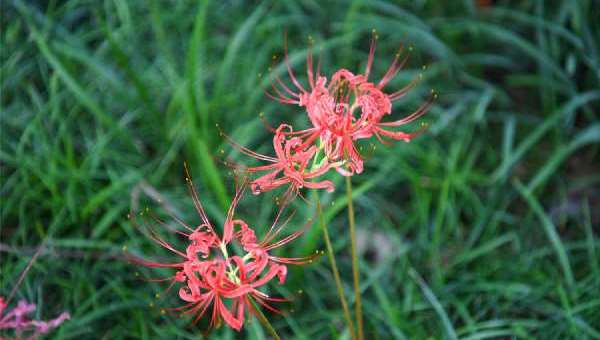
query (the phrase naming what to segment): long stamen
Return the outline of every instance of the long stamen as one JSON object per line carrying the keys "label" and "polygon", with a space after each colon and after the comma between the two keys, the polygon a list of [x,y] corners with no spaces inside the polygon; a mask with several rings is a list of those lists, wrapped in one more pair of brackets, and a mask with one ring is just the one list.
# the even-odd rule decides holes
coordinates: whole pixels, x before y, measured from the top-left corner
{"label": "long stamen", "polygon": [[271,256],[270,259],[277,262],[285,264],[296,265],[301,265],[305,264],[310,263],[316,258],[320,257],[323,254],[318,252],[308,256],[302,257],[295,257],[291,258],[287,257],[281,257]]}
{"label": "long stamen", "polygon": [[306,91],[297,80],[292,70],[290,63],[289,64],[288,51],[287,34],[285,34],[284,39],[284,61],[289,75],[291,80],[296,87],[302,92],[306,92]]}
{"label": "long stamen", "polygon": [[378,37],[374,28],[372,31],[372,38],[371,38],[369,54],[367,62],[365,69],[365,79],[368,80],[368,79],[373,62],[376,48],[376,41]]}
{"label": "long stamen", "polygon": [[270,162],[277,162],[276,158],[264,155],[251,150],[239,144],[229,136],[223,132],[220,128],[218,124],[216,126],[219,130],[221,136],[225,138],[231,145],[239,151],[251,157]]}
{"label": "long stamen", "polygon": [[275,79],[276,81],[284,90],[286,92],[290,95],[294,97],[298,98],[301,96],[298,94],[293,92],[280,78],[281,77],[276,76]]}
{"label": "long stamen", "polygon": [[414,88],[423,77],[422,74],[420,74],[412,80],[409,84],[397,91],[393,93],[388,96],[391,101],[395,101],[401,98],[405,95],[413,88]]}
{"label": "long stamen", "polygon": [[212,233],[216,235],[216,234],[210,222],[200,201],[199,196],[192,181],[192,179],[186,162],[184,162],[184,166],[186,182],[189,189],[192,195],[192,199],[195,207],[203,222]]}
{"label": "long stamen", "polygon": [[309,45],[306,64],[307,68],[307,74],[310,87],[313,88],[315,87],[313,71],[313,60],[312,47],[312,43],[313,41],[311,36],[309,36]]}
{"label": "long stamen", "polygon": [[[261,246],[265,246],[275,238],[287,225],[291,220],[295,214],[294,210],[283,222],[277,229],[274,229],[274,228],[276,224],[274,222],[266,236],[264,237],[262,243],[261,241]],[[277,216],[278,220],[279,216]]]}
{"label": "long stamen", "polygon": [[[193,231],[195,230],[190,227],[183,221],[169,211],[167,211],[167,214],[172,218],[179,224],[186,229],[191,232],[195,232]],[[163,221],[151,211],[146,211],[147,214],[157,223],[164,226],[168,229],[171,230],[166,223]],[[174,232],[180,234],[184,236],[190,236],[178,230],[172,230]]]}
{"label": "long stamen", "polygon": [[[273,222],[266,235],[264,236],[263,240],[264,241],[260,243],[264,245],[266,244],[270,241],[271,235],[275,227],[278,223],[283,213],[288,202],[284,201],[280,203],[280,207]],[[288,221],[296,213],[293,210],[289,217],[285,219],[283,224],[285,225]]]}
{"label": "long stamen", "polygon": [[428,98],[418,109],[408,116],[399,120],[391,122],[385,122],[377,124],[380,126],[390,126],[388,127],[404,125],[411,122],[425,114],[428,111],[437,95],[438,94],[431,94]]}
{"label": "long stamen", "polygon": [[312,224],[314,217],[313,215],[312,219],[311,217],[304,226],[298,230],[284,238],[264,248],[266,250],[270,250],[281,246],[287,243],[288,243],[298,237],[308,229]]}
{"label": "long stamen", "polygon": [[265,95],[269,97],[271,99],[279,102],[285,104],[298,104],[298,101],[294,100],[284,96],[283,97],[279,97],[275,96],[267,91],[264,91]]}
{"label": "long stamen", "polygon": [[403,43],[399,48],[395,56],[391,65],[388,70],[377,85],[378,88],[381,89],[392,79],[395,77],[398,72],[406,63],[410,57],[410,53],[405,56],[398,66],[398,60],[404,48]]}

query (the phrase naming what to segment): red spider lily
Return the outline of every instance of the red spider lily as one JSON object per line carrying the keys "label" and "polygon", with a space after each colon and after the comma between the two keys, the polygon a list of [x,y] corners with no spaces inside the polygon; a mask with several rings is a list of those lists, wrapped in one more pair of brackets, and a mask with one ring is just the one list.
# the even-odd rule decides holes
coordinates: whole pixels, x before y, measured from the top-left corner
{"label": "red spider lily", "polygon": [[[249,173],[268,172],[250,183],[252,192],[255,194],[272,190],[281,186],[289,184],[288,193],[299,193],[300,188],[324,189],[329,192],[334,191],[334,186],[332,182],[328,180],[318,181],[311,181],[325,173],[331,168],[337,165],[326,161],[313,167],[312,163],[317,151],[317,146],[307,146],[307,142],[293,132],[292,127],[286,124],[281,124],[275,131],[273,142],[275,157],[264,155],[250,150],[238,144],[226,135],[222,134],[235,147],[243,153],[254,158],[265,161],[271,164],[247,168],[244,170]],[[286,193],[286,198],[290,195]]]}
{"label": "red spider lily", "polygon": [[[391,93],[385,93],[384,88],[407,62],[411,54],[407,54],[400,60],[403,49],[402,45],[383,77],[376,83],[368,81],[374,59],[377,37],[374,31],[364,74],[355,74],[345,69],[337,70],[331,78],[331,82],[327,85],[327,78],[320,75],[319,70],[312,72],[312,52],[307,55],[307,73],[311,91],[305,90],[295,76],[290,66],[287,54],[287,42],[285,48],[285,63],[289,76],[297,91],[293,91],[277,77],[271,83],[276,95],[268,93],[270,97],[287,104],[295,104],[305,107],[312,127],[301,131],[281,131],[280,134],[301,138],[301,143],[293,138],[297,150],[312,151],[311,145],[319,138],[319,149],[315,151],[315,155],[322,149],[328,161],[341,175],[350,176],[363,171],[363,160],[355,145],[355,141],[375,136],[381,143],[388,144],[383,138],[408,141],[421,133],[422,129],[414,133],[389,130],[389,128],[396,127],[412,122],[428,111],[435,95],[433,95],[413,113],[402,119],[390,122],[382,122],[383,116],[391,114],[393,102],[401,98],[416,85],[421,75],[403,88]],[[268,173],[258,184],[265,184],[263,192],[283,184],[276,179],[276,174]],[[355,111],[360,112],[355,117]]]}
{"label": "red spider lily", "polygon": [[[271,250],[286,244],[301,235],[309,224],[288,236],[273,242],[276,237],[291,219],[291,215],[280,224],[279,222],[286,204],[282,204],[270,229],[262,240],[258,240],[253,229],[248,226],[243,220],[234,218],[236,207],[244,192],[245,183],[238,189],[229,209],[224,223],[222,237],[217,233],[208,218],[190,178],[186,167],[187,181],[195,207],[202,223],[194,229],[177,217],[171,216],[184,229],[175,232],[185,237],[188,242],[185,252],[178,250],[158,235],[153,229],[149,227],[151,239],[179,257],[179,261],[169,263],[149,261],[132,258],[134,262],[148,267],[163,268],[170,268],[176,272],[170,277],[152,281],[170,281],[167,291],[176,284],[180,285],[177,296],[187,304],[171,309],[186,315],[194,315],[194,323],[198,322],[212,306],[210,327],[219,326],[222,321],[232,328],[239,331],[244,323],[246,312],[254,313],[253,301],[274,312],[280,312],[270,303],[288,300],[280,298],[273,298],[259,289],[275,278],[283,285],[287,272],[287,264],[304,264],[310,262],[316,255],[300,258],[284,258],[271,255]],[[161,225],[166,223],[147,212],[142,215],[148,215]],[[231,251],[239,251],[243,254],[230,254]]]}
{"label": "red spider lily", "polygon": [[48,321],[30,320],[27,315],[33,313],[36,309],[36,305],[28,303],[24,300],[19,301],[16,307],[9,311],[5,315],[5,311],[8,306],[8,302],[5,301],[4,297],[0,296],[0,330],[14,330],[15,333],[18,339],[22,339],[23,332],[31,332],[31,335],[26,339],[36,339],[39,334],[45,334],[62,324],[66,320],[70,318],[69,312],[62,312],[57,318]]}

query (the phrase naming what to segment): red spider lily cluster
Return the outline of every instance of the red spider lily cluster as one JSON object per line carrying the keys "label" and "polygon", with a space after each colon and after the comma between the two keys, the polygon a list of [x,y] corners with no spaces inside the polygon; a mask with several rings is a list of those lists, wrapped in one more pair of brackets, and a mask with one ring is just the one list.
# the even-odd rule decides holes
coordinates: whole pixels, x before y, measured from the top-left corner
{"label": "red spider lily cluster", "polygon": [[383,121],[392,111],[392,103],[404,96],[415,86],[421,75],[403,88],[388,93],[385,88],[409,59],[409,52],[401,59],[404,47],[400,48],[384,76],[377,82],[370,81],[369,76],[374,60],[377,37],[374,33],[370,46],[370,50],[364,73],[355,74],[346,69],[341,69],[332,74],[330,83],[320,72],[320,63],[314,70],[312,53],[308,53],[306,64],[307,68],[308,88],[304,87],[296,77],[289,63],[286,46],[284,59],[292,86],[288,85],[278,77],[271,76],[272,91],[266,95],[283,104],[298,105],[304,109],[312,126],[306,129],[294,131],[293,127],[287,124],[282,124],[276,129],[269,127],[274,134],[273,141],[275,157],[260,154],[239,145],[226,136],[232,145],[245,154],[270,164],[244,169],[250,173],[266,173],[254,180],[251,184],[254,195],[290,184],[288,191],[297,193],[302,188],[324,189],[330,192],[334,189],[333,182],[316,178],[333,169],[345,177],[363,172],[363,159],[356,145],[357,141],[374,137],[382,143],[389,144],[388,140],[409,141],[421,132],[408,133],[394,129],[411,122],[426,113],[436,95],[432,93],[428,100],[415,111],[402,119],[391,121]]}
{"label": "red spider lily cluster", "polygon": [[[36,311],[36,305],[29,303],[24,300],[19,301],[16,307],[6,312],[8,305],[3,296],[0,296],[0,330],[10,330],[14,331],[17,339],[35,339],[38,335],[47,333],[51,330],[57,327],[71,317],[67,311],[62,313],[56,318],[48,321],[32,320],[27,316]],[[30,333],[28,337],[23,337],[24,333]],[[1,335],[0,339],[4,339]]]}
{"label": "red spider lily cluster", "polygon": [[[273,297],[260,289],[275,279],[281,284],[285,283],[287,272],[287,265],[298,265],[310,262],[317,254],[311,256],[296,258],[279,257],[272,254],[272,250],[286,244],[301,235],[309,224],[287,236],[277,240],[280,233],[290,220],[292,215],[280,221],[286,204],[282,204],[273,223],[264,237],[258,239],[254,230],[245,221],[235,218],[235,208],[243,195],[244,185],[238,190],[232,202],[223,225],[222,234],[218,233],[208,218],[190,178],[186,177],[196,210],[200,218],[200,224],[193,227],[176,217],[172,216],[182,229],[175,232],[185,238],[188,244],[185,250],[178,250],[161,237],[155,230],[149,228],[151,239],[180,258],[178,262],[166,263],[134,259],[136,263],[149,267],[174,269],[174,274],[167,278],[151,280],[156,281],[170,281],[169,291],[175,284],[179,285],[178,296],[185,304],[170,310],[193,316],[195,324],[207,313],[211,315],[210,327],[220,326],[222,320],[233,329],[240,330],[244,323],[246,312],[253,313],[255,308],[253,302],[273,312],[280,313],[271,303],[287,301],[286,299]],[[151,217],[154,221],[164,225],[164,222],[150,212],[140,213]]]}
{"label": "red spider lily cluster", "polygon": [[[274,156],[264,155],[246,148],[221,132],[232,145],[243,153],[266,163],[256,167],[244,167],[231,163],[237,169],[242,169],[247,174],[259,174],[249,184],[253,194],[259,194],[287,185],[286,194],[274,221],[263,238],[258,239],[254,230],[245,221],[235,217],[235,209],[243,195],[245,183],[236,192],[222,228],[222,233],[218,233],[208,218],[188,174],[187,181],[200,220],[199,224],[193,226],[172,215],[181,228],[175,232],[186,239],[186,249],[176,249],[150,227],[150,238],[179,257],[178,261],[167,263],[135,259],[137,263],[149,267],[173,269],[172,276],[155,280],[169,282],[168,291],[177,284],[179,297],[185,304],[170,310],[191,315],[196,323],[205,315],[211,314],[210,326],[219,326],[222,322],[239,331],[243,326],[246,314],[255,312],[258,305],[275,312],[279,312],[272,304],[287,299],[271,297],[263,287],[274,280],[285,283],[288,265],[297,265],[311,262],[316,255],[299,258],[274,257],[272,250],[286,244],[301,235],[310,224],[276,241],[282,229],[289,223],[290,217],[280,223],[283,209],[302,188],[334,190],[334,183],[320,178],[332,168],[345,177],[363,172],[363,159],[356,142],[374,137],[385,145],[391,140],[409,141],[421,132],[407,133],[395,129],[417,119],[427,111],[433,100],[435,93],[414,112],[400,120],[386,121],[387,116],[391,115],[393,102],[403,97],[416,83],[420,77],[399,90],[388,92],[384,89],[408,60],[409,53],[401,59],[402,49],[397,53],[386,73],[378,82],[369,81],[369,75],[374,61],[376,38],[374,34],[364,73],[355,74],[345,69],[337,70],[329,80],[320,73],[320,62],[314,70],[312,52],[307,57],[308,88],[303,87],[292,70],[285,51],[285,62],[292,85],[288,85],[278,77],[271,76],[272,91],[266,94],[281,103],[300,106],[304,109],[312,126],[306,129],[297,129],[286,123],[274,128],[267,126],[274,134],[273,141]],[[147,211],[140,214],[152,217],[159,224],[165,223]]]}

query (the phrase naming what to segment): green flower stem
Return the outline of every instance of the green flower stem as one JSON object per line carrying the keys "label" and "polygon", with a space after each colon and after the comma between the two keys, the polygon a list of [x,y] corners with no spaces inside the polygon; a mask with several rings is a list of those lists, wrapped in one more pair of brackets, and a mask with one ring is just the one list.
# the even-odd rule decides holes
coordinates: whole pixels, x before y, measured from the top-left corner
{"label": "green flower stem", "polygon": [[332,245],[329,236],[328,230],[325,224],[323,217],[320,201],[321,200],[317,199],[317,211],[320,225],[323,231],[326,246],[329,260],[330,264],[333,274],[339,298],[343,309],[344,317],[346,320],[351,338],[354,340],[356,339],[353,322],[345,296],[343,287],[338,268],[336,262]]}
{"label": "green flower stem", "polygon": [[355,314],[357,325],[358,340],[364,340],[363,329],[363,323],[362,312],[361,297],[359,279],[359,264],[356,247],[356,236],[353,204],[351,179],[349,176],[345,177],[346,183],[347,202],[351,242],[352,267],[354,285],[355,301]]}
{"label": "green flower stem", "polygon": [[266,317],[262,312],[255,302],[251,299],[250,300],[256,312],[255,314],[257,318],[263,325],[275,340],[281,340],[281,339],[274,328]]}

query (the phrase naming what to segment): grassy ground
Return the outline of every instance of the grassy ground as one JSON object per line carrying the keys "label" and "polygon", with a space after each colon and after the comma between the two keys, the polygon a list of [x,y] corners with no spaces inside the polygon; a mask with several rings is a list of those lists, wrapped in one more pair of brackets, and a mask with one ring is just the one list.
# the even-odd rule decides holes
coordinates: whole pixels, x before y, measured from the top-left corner
{"label": "grassy ground", "polygon": [[[2,1],[1,36],[1,271],[0,294],[7,296],[38,245],[46,245],[16,294],[38,304],[39,317],[50,318],[66,308],[73,317],[51,336],[59,338],[198,338],[207,325],[189,326],[189,320],[161,314],[159,308],[178,305],[175,297],[154,298],[165,287],[140,280],[136,274],[158,275],[124,262],[122,246],[134,253],[158,259],[160,249],[129,223],[125,215],[161,197],[191,221],[194,216],[183,178],[183,160],[189,163],[210,215],[221,220],[234,186],[226,170],[216,159],[222,148],[226,157],[245,163],[249,160],[231,150],[213,126],[218,123],[241,143],[268,153],[269,137],[257,115],[263,111],[270,122],[292,121],[301,126],[307,122],[290,107],[282,107],[262,94],[273,55],[282,53],[284,30],[289,34],[292,64],[302,70],[308,34],[321,46],[322,63],[326,72],[339,68],[357,69],[366,62],[370,32],[374,27],[380,36],[374,73],[382,75],[401,41],[410,41],[416,50],[406,70],[390,85],[399,89],[427,64],[423,82],[393,110],[397,118],[412,111],[433,87],[441,94],[425,120],[431,127],[412,143],[374,149],[363,174],[353,178],[360,243],[366,329],[370,339],[600,338],[599,177],[600,26],[597,16],[600,6],[594,0],[494,1],[490,7],[478,7],[475,1],[330,1],[268,1],[252,7],[240,1]],[[288,283],[275,291],[295,300],[283,306],[289,316],[267,315],[283,338],[320,339],[348,336],[327,262],[324,257],[312,265],[292,270]],[[321,196],[349,297],[352,291],[343,184],[336,175],[338,191]],[[273,196],[247,197],[239,213],[257,226],[269,222],[274,213]],[[320,231],[315,227],[287,248],[288,254],[305,254],[323,248]],[[240,333],[256,340],[266,336],[256,320]],[[312,215],[312,208],[298,204],[298,223]],[[211,336],[237,338],[235,332],[219,328]],[[285,71],[276,60],[274,72]]]}

